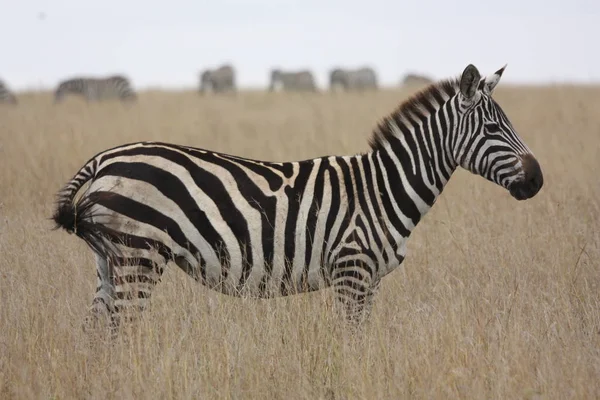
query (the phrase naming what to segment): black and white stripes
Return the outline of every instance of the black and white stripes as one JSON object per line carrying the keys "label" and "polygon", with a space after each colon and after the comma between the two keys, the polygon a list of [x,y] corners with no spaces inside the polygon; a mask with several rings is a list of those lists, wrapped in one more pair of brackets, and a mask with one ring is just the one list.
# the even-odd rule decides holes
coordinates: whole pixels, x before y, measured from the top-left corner
{"label": "black and white stripes", "polygon": [[125,77],[120,75],[116,75],[105,78],[94,78],[80,77],[74,78],[60,82],[56,89],[54,94],[55,102],[61,102],[67,94],[82,95],[88,102],[104,100],[117,98],[123,101],[127,101],[136,100],[137,96],[129,80]]}
{"label": "black and white stripes", "polygon": [[[461,166],[508,189],[516,199],[533,197],[542,187],[543,179],[540,166],[491,95],[504,69],[481,81],[477,68],[469,64],[459,79],[434,84],[405,102],[376,126],[369,153],[354,155],[330,156],[295,162],[270,162],[253,160],[191,147],[157,142],[138,142],[106,150],[94,156],[60,192],[54,218],[56,224],[86,241],[97,255],[98,286],[93,305],[93,319],[102,314],[111,315],[116,326],[121,311],[132,308],[142,309],[170,259],[200,282],[222,293],[266,298],[333,287],[344,314],[352,321],[360,321],[367,315],[381,278],[400,266],[406,254],[406,243],[411,232],[435,202],[457,166]],[[90,185],[78,200],[74,200],[77,192],[89,180]]]}

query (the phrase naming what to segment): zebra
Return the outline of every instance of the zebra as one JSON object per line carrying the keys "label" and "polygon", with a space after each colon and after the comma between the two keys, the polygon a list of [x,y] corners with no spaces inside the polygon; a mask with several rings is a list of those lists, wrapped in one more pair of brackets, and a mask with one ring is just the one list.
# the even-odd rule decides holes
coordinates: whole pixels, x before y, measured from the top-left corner
{"label": "zebra", "polygon": [[294,91],[309,91],[314,92],[317,90],[313,73],[308,70],[303,70],[292,72],[284,72],[279,69],[272,69],[271,72],[269,91],[289,90]]}
{"label": "zebra", "polygon": [[[544,184],[540,165],[492,95],[507,65],[482,80],[478,69],[470,63],[459,78],[436,82],[408,99],[374,127],[368,152],[351,155],[334,155],[289,162],[260,161],[178,144],[150,141],[130,143],[104,150],[92,157],[57,194],[57,204],[52,217],[56,226],[83,239],[95,254],[98,281],[94,300],[82,327],[89,333],[105,323],[114,334],[126,315],[135,316],[144,309],[155,285],[159,282],[169,260],[197,281],[226,295],[270,298],[333,288],[337,309],[352,331],[367,320],[382,278],[401,266],[406,254],[406,243],[412,231],[434,204],[453,173],[459,166],[506,189],[517,201],[535,197]],[[87,182],[87,189],[75,200],[77,194]]]}
{"label": "zebra", "polygon": [[4,82],[4,81],[0,80],[0,103],[16,105],[18,102],[16,96],[15,96]]}
{"label": "zebra", "polygon": [[136,101],[137,95],[128,79],[121,75],[115,75],[104,78],[77,77],[60,82],[56,89],[54,98],[56,103],[61,102],[67,94],[72,94],[82,95],[89,102],[118,98],[122,101]]}
{"label": "zebra", "polygon": [[375,71],[369,67],[364,67],[353,70],[346,70],[339,68],[333,69],[330,73],[330,90],[334,90],[339,87],[346,91],[353,90],[378,89],[378,83]]}
{"label": "zebra", "polygon": [[432,83],[433,82],[429,77],[422,75],[410,73],[405,75],[403,79],[403,85],[428,85]]}
{"label": "zebra", "polygon": [[213,91],[217,93],[227,91],[236,92],[236,86],[235,71],[232,65],[226,64],[216,69],[212,70],[208,69],[203,71],[200,77],[200,85],[199,92],[203,94],[208,91]]}

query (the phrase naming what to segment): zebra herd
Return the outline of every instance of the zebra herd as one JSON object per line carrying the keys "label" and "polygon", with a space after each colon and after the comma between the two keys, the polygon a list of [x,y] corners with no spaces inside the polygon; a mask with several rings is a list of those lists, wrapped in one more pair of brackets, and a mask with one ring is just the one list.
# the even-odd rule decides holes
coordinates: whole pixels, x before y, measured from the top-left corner
{"label": "zebra herd", "polygon": [[[122,75],[114,75],[102,78],[79,76],[59,82],[54,92],[54,103],[60,103],[68,95],[80,96],[89,102],[116,99],[126,102],[135,101],[138,97],[129,79]],[[377,90],[379,86],[377,76],[373,68],[369,67],[363,67],[355,69],[345,69],[337,67],[329,72],[329,88],[333,91],[356,91]],[[270,72],[270,79],[268,91],[286,91],[317,92],[317,87],[314,75],[310,70],[285,71],[275,67]],[[198,92],[202,95],[209,93],[233,93],[237,92],[236,72],[233,66],[229,64],[225,64],[213,69],[207,69],[201,72]],[[17,97],[4,82],[0,80],[0,103],[17,105]],[[433,83],[429,78],[417,75],[409,74],[404,81],[405,85],[416,84],[423,85]]]}
{"label": "zebra herd", "polygon": [[[534,197],[543,186],[543,174],[538,162],[492,95],[504,71],[504,67],[483,79],[475,66],[468,65],[459,78],[435,82],[406,100],[373,127],[369,151],[358,154],[325,156],[307,160],[278,162],[255,160],[194,147],[161,142],[133,142],[102,151],[88,160],[59,193],[53,219],[58,227],[83,239],[96,255],[97,289],[84,328],[97,328],[107,322],[113,335],[125,316],[129,317],[144,309],[170,260],[199,283],[226,295],[270,298],[333,288],[341,313],[354,328],[367,318],[382,278],[399,268],[405,259],[407,239],[436,201],[459,166],[506,189],[517,201]],[[308,75],[286,75],[274,70],[273,79],[283,86],[301,83],[305,89],[312,87]],[[342,74],[341,86],[357,83]]]}
{"label": "zebra herd", "polygon": [[[329,90],[359,91],[372,90],[377,90],[379,86],[377,76],[373,68],[369,67],[363,67],[355,69],[345,69],[337,67],[330,71],[329,76]],[[270,70],[270,79],[268,91],[284,91],[317,92],[317,87],[316,80],[312,71],[308,70],[283,70],[275,68]],[[205,93],[209,90],[216,93],[223,92],[236,92],[235,68],[229,64],[225,64],[215,69],[207,69],[202,72],[200,76],[200,93]]]}

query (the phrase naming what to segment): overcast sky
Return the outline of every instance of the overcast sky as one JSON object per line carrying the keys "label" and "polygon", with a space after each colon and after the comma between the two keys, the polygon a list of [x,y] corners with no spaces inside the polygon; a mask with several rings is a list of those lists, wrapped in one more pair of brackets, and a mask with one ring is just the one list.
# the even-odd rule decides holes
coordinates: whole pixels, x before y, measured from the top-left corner
{"label": "overcast sky", "polygon": [[600,0],[512,0],[492,1],[470,0],[407,1],[391,0],[182,0],[105,0],[92,2],[84,0],[0,0],[0,77],[13,89],[52,87],[61,79],[77,74],[94,75],[126,73],[137,87],[191,87],[197,85],[199,70],[229,61],[236,67],[240,86],[265,86],[268,82],[269,69],[274,66],[289,69],[311,68],[316,75],[319,85],[325,85],[328,69],[338,65],[349,67],[372,65],[384,84],[396,84],[406,72],[419,72],[438,78],[458,75],[468,63],[474,63],[485,75],[508,63],[503,80],[507,82],[600,82]]}

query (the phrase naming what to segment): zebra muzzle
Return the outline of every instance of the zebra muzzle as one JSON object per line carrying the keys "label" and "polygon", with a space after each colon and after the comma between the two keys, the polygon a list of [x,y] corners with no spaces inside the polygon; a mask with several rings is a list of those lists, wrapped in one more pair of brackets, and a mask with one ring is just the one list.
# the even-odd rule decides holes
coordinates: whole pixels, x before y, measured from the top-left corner
{"label": "zebra muzzle", "polygon": [[508,188],[511,195],[518,200],[525,200],[534,197],[539,192],[543,185],[543,174],[540,165],[533,155],[527,154],[522,157],[522,162],[524,174],[524,178],[521,180],[513,182]]}

